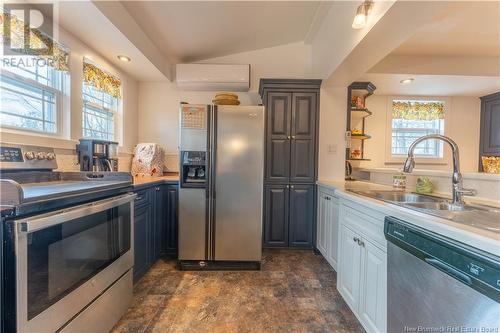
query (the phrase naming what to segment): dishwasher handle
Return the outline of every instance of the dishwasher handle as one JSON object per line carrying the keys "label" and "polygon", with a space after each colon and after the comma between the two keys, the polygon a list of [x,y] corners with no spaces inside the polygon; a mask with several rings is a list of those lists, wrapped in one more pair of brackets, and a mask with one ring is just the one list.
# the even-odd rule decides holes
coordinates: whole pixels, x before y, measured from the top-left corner
{"label": "dishwasher handle", "polygon": [[446,264],[441,261],[434,258],[424,258],[425,262],[449,275],[462,282],[470,286],[472,283],[472,281],[470,277],[451,266]]}

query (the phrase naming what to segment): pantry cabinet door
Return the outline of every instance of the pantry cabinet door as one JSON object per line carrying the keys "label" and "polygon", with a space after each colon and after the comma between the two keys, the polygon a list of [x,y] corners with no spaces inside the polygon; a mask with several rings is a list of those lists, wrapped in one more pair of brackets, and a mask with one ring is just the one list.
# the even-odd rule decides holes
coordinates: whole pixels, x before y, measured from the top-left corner
{"label": "pantry cabinet door", "polygon": [[313,244],[313,233],[314,228],[315,206],[314,200],[315,192],[315,185],[290,185],[289,198],[289,247],[312,248]]}
{"label": "pantry cabinet door", "polygon": [[291,120],[291,142],[290,165],[290,182],[299,183],[310,183],[315,181],[316,171],[316,120],[318,111],[317,100],[317,92],[305,92],[303,93],[293,93],[292,97]]}
{"label": "pantry cabinet door", "polygon": [[338,278],[338,289],[344,299],[354,312],[356,313],[359,305],[360,285],[361,261],[361,247],[356,240],[360,237],[358,235],[344,225],[341,225],[341,240],[339,258],[340,263]]}
{"label": "pantry cabinet door", "polygon": [[275,184],[277,185],[267,185],[264,190],[265,202],[264,229],[264,247],[288,247],[289,221],[289,188],[285,185]]}
{"label": "pantry cabinet door", "polygon": [[368,240],[363,239],[362,248],[363,248],[362,257],[362,286],[359,310],[360,318],[368,332],[386,332],[387,320],[387,254]]}
{"label": "pantry cabinet door", "polygon": [[266,159],[265,182],[288,182],[290,173],[290,139],[291,105],[292,93],[269,92],[267,98],[268,102],[266,106],[267,115],[266,126],[266,133],[267,137],[266,144]]}

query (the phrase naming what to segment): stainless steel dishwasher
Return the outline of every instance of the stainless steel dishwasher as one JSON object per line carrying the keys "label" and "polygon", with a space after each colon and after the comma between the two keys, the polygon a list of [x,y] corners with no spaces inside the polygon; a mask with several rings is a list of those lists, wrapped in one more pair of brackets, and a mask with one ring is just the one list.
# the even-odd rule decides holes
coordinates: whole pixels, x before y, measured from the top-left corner
{"label": "stainless steel dishwasher", "polygon": [[388,244],[388,332],[500,332],[500,258],[480,250],[428,231],[392,217],[386,217],[384,231]]}

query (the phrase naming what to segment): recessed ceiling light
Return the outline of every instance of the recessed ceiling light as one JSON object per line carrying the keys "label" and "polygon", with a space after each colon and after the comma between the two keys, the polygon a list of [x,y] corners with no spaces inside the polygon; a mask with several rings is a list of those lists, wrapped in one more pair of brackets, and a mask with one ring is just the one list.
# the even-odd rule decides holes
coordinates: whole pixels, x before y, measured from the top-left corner
{"label": "recessed ceiling light", "polygon": [[414,80],[414,78],[406,78],[408,79],[404,79],[399,82],[402,84],[409,84],[413,82]]}
{"label": "recessed ceiling light", "polygon": [[373,6],[373,1],[369,0],[365,0],[362,4],[358,6],[352,25],[353,30],[354,29],[360,29],[364,28],[367,22],[367,19]]}
{"label": "recessed ceiling light", "polygon": [[122,61],[125,62],[130,62],[131,60],[131,58],[127,56],[123,55],[118,55],[117,58]]}

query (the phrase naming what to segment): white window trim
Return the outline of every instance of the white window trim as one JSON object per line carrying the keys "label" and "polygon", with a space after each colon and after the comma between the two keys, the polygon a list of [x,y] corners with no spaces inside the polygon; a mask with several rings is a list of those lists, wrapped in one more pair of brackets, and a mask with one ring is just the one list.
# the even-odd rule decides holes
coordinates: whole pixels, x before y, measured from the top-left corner
{"label": "white window trim", "polygon": [[[63,124],[65,120],[64,97],[64,92],[49,86],[40,83],[32,79],[24,77],[2,68],[1,75],[17,80],[29,85],[54,93],[55,98],[56,116],[56,132],[54,133],[47,132],[26,128],[1,124],[0,125],[2,132],[7,132],[20,133],[25,132],[34,135],[38,135],[46,137],[60,138],[64,139],[64,128]],[[65,76],[61,75],[61,86],[66,88]]]}
{"label": "white window trim", "polygon": [[[406,160],[406,156],[398,156],[392,155],[391,144],[392,146],[392,104],[393,100],[414,100],[433,101],[437,100],[445,102],[444,135],[450,132],[451,124],[451,98],[442,96],[388,96],[386,106],[386,124],[385,147],[385,164],[397,164],[401,165]],[[430,165],[446,165],[450,163],[451,159],[451,154],[446,144],[444,144],[443,157],[439,158],[415,157],[415,161],[417,165],[427,164]]]}

